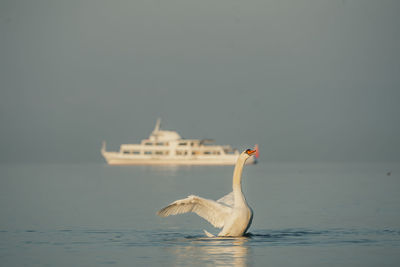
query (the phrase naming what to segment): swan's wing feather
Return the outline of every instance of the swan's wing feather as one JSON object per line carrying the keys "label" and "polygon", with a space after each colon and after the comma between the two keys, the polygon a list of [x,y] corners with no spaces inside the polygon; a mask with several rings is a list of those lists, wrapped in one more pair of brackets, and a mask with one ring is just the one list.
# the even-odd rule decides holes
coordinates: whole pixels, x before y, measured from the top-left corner
{"label": "swan's wing feather", "polygon": [[221,198],[217,200],[217,202],[222,203],[230,207],[233,207],[234,203],[234,196],[233,192],[230,193]]}
{"label": "swan's wing feather", "polygon": [[162,217],[166,217],[170,215],[183,214],[181,213],[193,212],[197,214],[212,224],[214,227],[221,228],[224,226],[225,218],[231,213],[231,208],[217,202],[216,201],[203,198],[197,196],[191,195],[184,199],[177,200],[160,210],[157,214]]}

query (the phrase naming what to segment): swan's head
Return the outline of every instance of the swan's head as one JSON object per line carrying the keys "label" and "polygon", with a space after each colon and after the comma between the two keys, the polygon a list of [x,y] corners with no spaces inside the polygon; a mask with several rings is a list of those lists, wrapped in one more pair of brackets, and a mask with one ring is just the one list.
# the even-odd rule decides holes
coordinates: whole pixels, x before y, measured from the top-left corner
{"label": "swan's head", "polygon": [[257,150],[254,150],[248,149],[244,151],[241,153],[241,156],[245,158],[246,159],[247,159],[253,155],[255,155]]}

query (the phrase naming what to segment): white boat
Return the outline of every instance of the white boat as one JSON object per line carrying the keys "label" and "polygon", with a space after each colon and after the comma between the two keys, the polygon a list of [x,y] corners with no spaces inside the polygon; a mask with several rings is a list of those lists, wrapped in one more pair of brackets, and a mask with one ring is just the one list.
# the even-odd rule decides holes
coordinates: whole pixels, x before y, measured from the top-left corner
{"label": "white boat", "polygon": [[[223,146],[219,145],[211,145],[211,140],[186,139],[182,139],[180,135],[174,131],[160,130],[160,119],[158,119],[155,128],[148,138],[142,140],[140,144],[122,144],[119,151],[115,152],[110,151],[106,151],[106,146],[104,141],[101,151],[103,156],[109,165],[234,165],[240,153],[235,149],[228,145]],[[255,164],[257,159],[253,156],[247,160],[247,164]]]}

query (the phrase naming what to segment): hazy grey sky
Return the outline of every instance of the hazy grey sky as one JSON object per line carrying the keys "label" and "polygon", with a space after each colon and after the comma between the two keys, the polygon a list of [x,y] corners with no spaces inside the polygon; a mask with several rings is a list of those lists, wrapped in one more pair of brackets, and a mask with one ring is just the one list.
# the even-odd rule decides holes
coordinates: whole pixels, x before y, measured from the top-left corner
{"label": "hazy grey sky", "polygon": [[400,0],[350,0],[196,0],[102,0],[0,0],[0,161],[102,161],[99,151],[102,140],[106,140],[110,149],[117,149],[119,144],[137,142],[148,135],[153,128],[157,117],[162,117],[164,128],[177,130],[186,138],[214,138],[218,144],[230,144],[241,148],[258,142],[264,161],[291,160],[400,161],[400,17]]}

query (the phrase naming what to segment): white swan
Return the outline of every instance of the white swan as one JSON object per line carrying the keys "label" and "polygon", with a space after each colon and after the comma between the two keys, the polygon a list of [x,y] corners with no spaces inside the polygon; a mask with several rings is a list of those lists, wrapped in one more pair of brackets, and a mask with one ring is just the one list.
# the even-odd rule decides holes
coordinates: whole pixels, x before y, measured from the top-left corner
{"label": "white swan", "polygon": [[[242,191],[241,184],[242,170],[247,159],[257,152],[257,151],[248,149],[241,153],[236,163],[233,175],[233,192],[216,201],[203,198],[193,195],[191,195],[184,199],[176,200],[156,213],[162,217],[190,212],[194,212],[209,222],[215,227],[223,229],[217,236],[244,236],[252,221],[253,213],[251,209],[248,205]],[[205,230],[206,235],[210,237],[213,236]]]}

